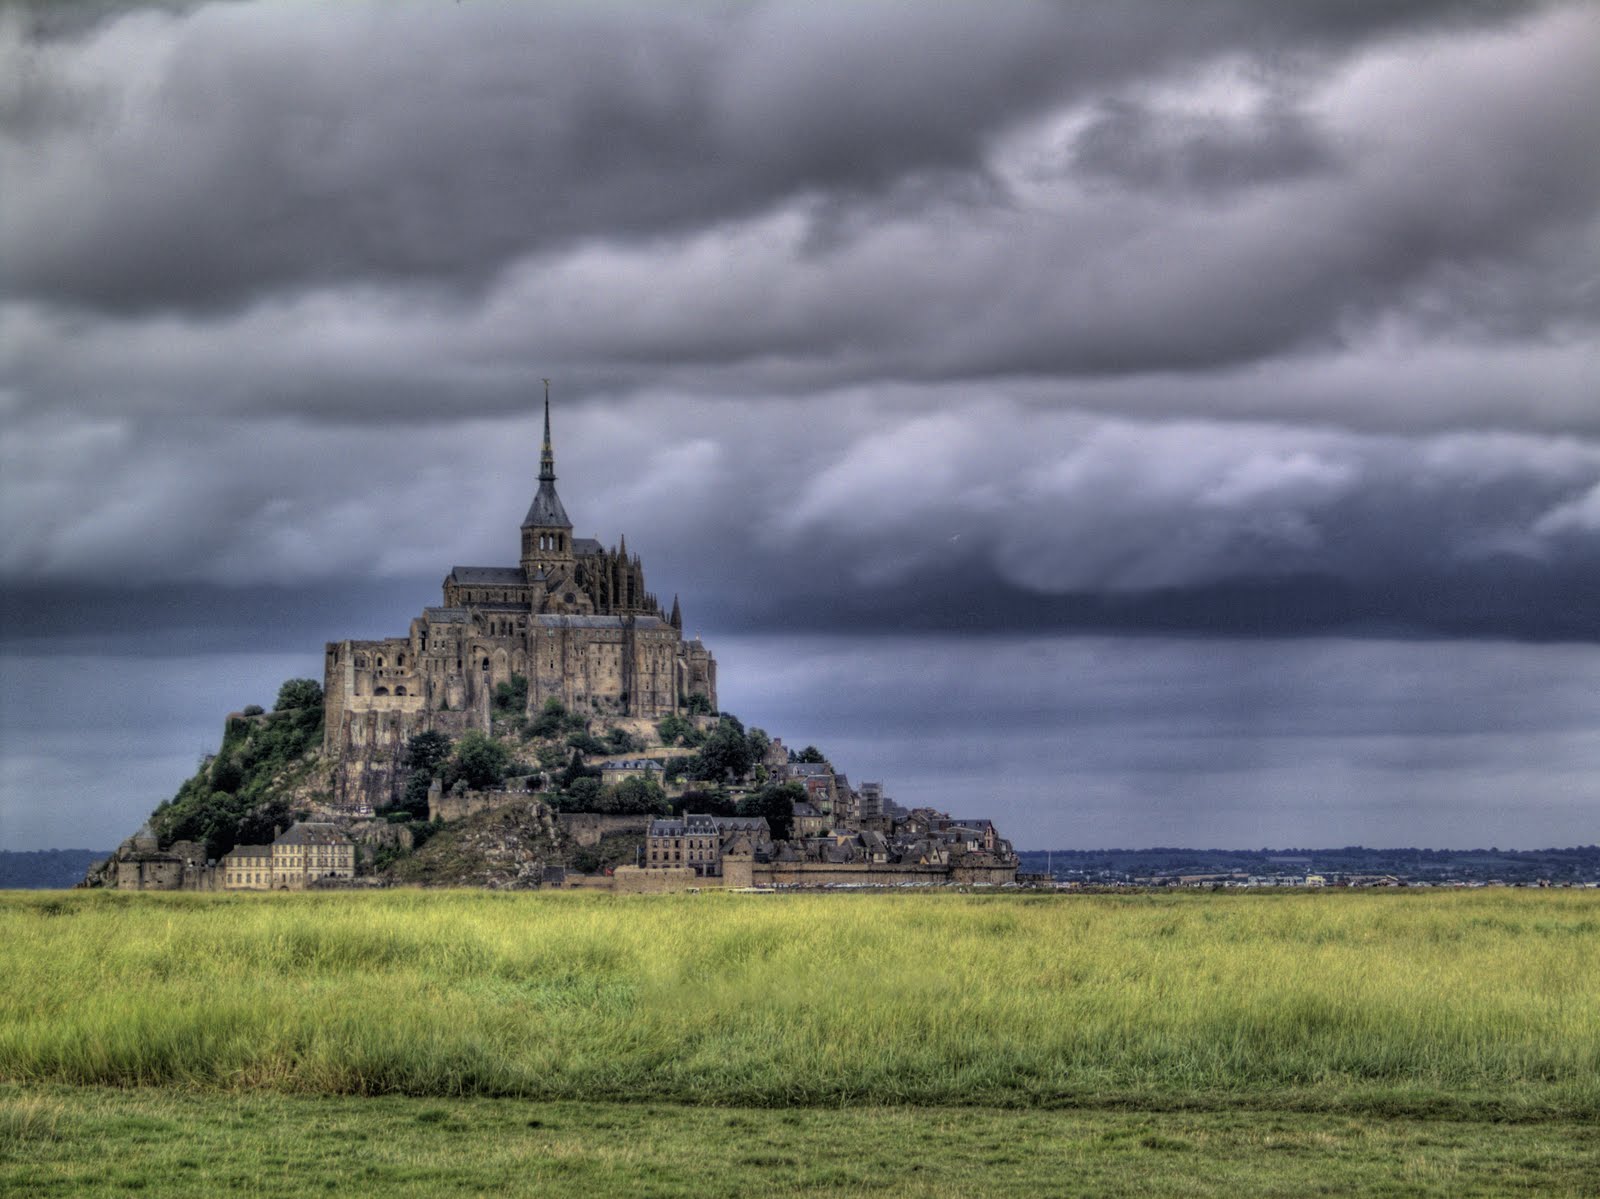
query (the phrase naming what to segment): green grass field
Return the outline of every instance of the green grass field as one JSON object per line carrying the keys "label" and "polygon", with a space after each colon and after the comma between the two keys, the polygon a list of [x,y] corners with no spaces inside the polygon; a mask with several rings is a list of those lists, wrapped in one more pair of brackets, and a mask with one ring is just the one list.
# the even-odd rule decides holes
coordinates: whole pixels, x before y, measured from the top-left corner
{"label": "green grass field", "polygon": [[[1199,1193],[1197,1175],[1220,1194],[1296,1194],[1337,1175],[1336,1194],[1600,1193],[1600,897],[1589,891],[1069,896],[919,894],[626,896],[396,892],[313,896],[0,894],[0,1180],[39,1194],[118,1189],[104,1129],[150,1125],[131,1160],[178,1180],[171,1160],[193,1160],[194,1194],[218,1185],[217,1158],[187,1141],[230,1143],[217,1113],[246,1122],[294,1179],[346,1168],[285,1130],[333,1117],[382,1141],[383,1189],[420,1193],[451,1162],[464,1194],[499,1189],[498,1174],[537,1158],[552,1187],[635,1170],[660,1194],[722,1193],[708,1182],[764,1179],[746,1192],[1022,1193],[1041,1170],[1080,1172],[1079,1193]],[[555,1134],[485,1139],[481,1127],[532,1119]],[[614,1145],[587,1130],[584,1111],[632,1130]],[[933,1126],[955,1129],[959,1153],[917,1135]],[[398,1143],[379,1137],[380,1123],[410,1130]],[[274,1167],[255,1190],[277,1195]]]}

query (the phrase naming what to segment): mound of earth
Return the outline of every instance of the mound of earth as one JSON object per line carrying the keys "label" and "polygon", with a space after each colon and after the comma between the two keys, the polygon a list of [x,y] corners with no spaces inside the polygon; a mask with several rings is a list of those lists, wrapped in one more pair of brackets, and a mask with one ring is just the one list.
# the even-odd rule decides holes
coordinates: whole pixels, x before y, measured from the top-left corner
{"label": "mound of earth", "polygon": [[468,816],[441,829],[414,852],[391,863],[383,874],[393,883],[443,887],[476,887],[517,890],[535,889],[541,885],[546,865],[565,864],[571,846],[549,806],[532,798]]}

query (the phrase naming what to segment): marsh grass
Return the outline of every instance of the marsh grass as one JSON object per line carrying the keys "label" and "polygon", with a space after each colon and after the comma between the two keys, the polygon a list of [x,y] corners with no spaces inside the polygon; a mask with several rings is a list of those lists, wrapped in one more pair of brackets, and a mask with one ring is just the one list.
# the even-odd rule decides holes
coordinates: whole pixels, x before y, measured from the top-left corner
{"label": "marsh grass", "polygon": [[1593,892],[1475,892],[1073,897],[960,894],[616,897],[598,895],[405,892],[292,896],[60,894],[0,895],[0,1078],[18,1082],[323,1093],[652,1100],[756,1106],[867,1104],[1080,1105],[1181,1109],[1239,1106],[1518,1118],[1600,1115],[1600,901]]}
{"label": "marsh grass", "polygon": [[[345,1097],[68,1087],[19,1088],[0,1083],[0,1191],[10,1199],[52,1196],[124,1196],[141,1190],[176,1199],[234,1194],[291,1199],[318,1193],[409,1196],[560,1195],[640,1195],[724,1199],[753,1195],[957,1197],[1067,1195],[1236,1199],[1309,1195],[1434,1197],[1445,1199],[1522,1194],[1590,1199],[1600,1191],[1600,1134],[1590,1121],[1468,1122],[1263,1110],[1157,1113],[1135,1111],[833,1106],[781,1110],[683,1105],[472,1098]],[[5,1113],[18,1104],[53,1113],[50,1135],[7,1139]]]}

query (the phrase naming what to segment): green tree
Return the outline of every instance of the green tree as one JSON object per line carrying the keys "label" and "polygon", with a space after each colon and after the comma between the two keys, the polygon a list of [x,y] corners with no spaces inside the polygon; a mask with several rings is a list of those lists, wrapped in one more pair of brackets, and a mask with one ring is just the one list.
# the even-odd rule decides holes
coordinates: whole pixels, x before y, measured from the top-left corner
{"label": "green tree", "polygon": [[324,697],[321,685],[313,679],[302,678],[287,680],[280,688],[274,706],[274,711],[283,712],[301,709],[322,708]]}
{"label": "green tree", "polygon": [[794,760],[801,763],[825,764],[827,760],[821,751],[815,745],[806,745],[799,753]]}
{"label": "green tree", "polygon": [[755,761],[742,725],[736,718],[724,715],[720,720],[717,727],[700,748],[694,777],[715,781],[741,778],[749,772]]}
{"label": "green tree", "polygon": [[606,755],[609,751],[609,746],[591,734],[584,732],[576,732],[568,735],[566,742],[568,746],[583,754],[598,755]]}
{"label": "green tree", "polygon": [[772,742],[769,734],[763,729],[756,727],[748,730],[747,737],[752,754],[757,761],[764,759],[771,747]]}
{"label": "green tree", "polygon": [[472,730],[465,734],[458,745],[453,760],[455,778],[464,781],[469,788],[479,790],[491,788],[504,778],[511,757],[505,746],[477,730]]}
{"label": "green tree", "polygon": [[403,754],[403,763],[408,769],[400,801],[381,809],[381,813],[391,819],[425,820],[428,812],[427,799],[431,783],[444,772],[449,762],[452,745],[450,738],[441,732],[431,730],[413,735],[408,741]]}
{"label": "green tree", "polygon": [[412,772],[424,772],[430,779],[436,776],[440,768],[450,756],[452,745],[451,739],[444,733],[430,730],[413,735],[408,741],[405,750],[405,763]]}
{"label": "green tree", "polygon": [[739,814],[738,808],[727,792],[720,790],[711,791],[691,789],[684,792],[683,795],[671,801],[671,814],[680,816],[686,813],[701,813],[716,816],[731,816]]}
{"label": "green tree", "polygon": [[587,775],[575,778],[566,789],[573,803],[572,811],[598,811],[603,789],[601,781],[598,777]]}
{"label": "green tree", "polygon": [[611,794],[601,796],[601,810],[621,814],[665,814],[671,810],[663,790],[655,781],[637,777],[631,777],[623,780],[610,790]]}
{"label": "green tree", "polygon": [[620,754],[634,752],[646,747],[625,730],[617,727],[611,727],[606,730],[605,737],[611,753]]}
{"label": "green tree", "polygon": [[791,782],[769,786],[740,802],[738,809],[738,815],[765,817],[773,839],[786,840],[792,836],[795,804],[805,801],[806,795],[805,789],[801,784]]}
{"label": "green tree", "polygon": [[548,738],[560,736],[568,727],[568,711],[559,698],[553,696],[546,699],[539,713],[530,723],[528,728],[529,736],[537,738]]}
{"label": "green tree", "polygon": [[566,768],[561,777],[561,786],[565,789],[570,790],[576,780],[585,777],[600,778],[600,773],[598,769],[587,767],[584,762],[581,752],[575,750]]}
{"label": "green tree", "polygon": [[657,723],[657,731],[661,744],[665,746],[672,746],[689,743],[688,739],[694,732],[693,725],[681,716],[670,712]]}
{"label": "green tree", "polygon": [[693,692],[688,696],[686,705],[689,715],[712,715],[713,709],[708,696],[701,692]]}
{"label": "green tree", "polygon": [[522,716],[525,712],[528,698],[529,682],[525,676],[513,673],[509,682],[502,682],[496,686],[492,700],[493,709],[499,713],[515,716]]}

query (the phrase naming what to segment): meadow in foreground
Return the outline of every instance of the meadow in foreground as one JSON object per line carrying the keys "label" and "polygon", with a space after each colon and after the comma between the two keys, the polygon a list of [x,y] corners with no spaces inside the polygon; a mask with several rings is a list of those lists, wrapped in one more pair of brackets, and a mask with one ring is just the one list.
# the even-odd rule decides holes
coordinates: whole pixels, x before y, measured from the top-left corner
{"label": "meadow in foreground", "polygon": [[290,1199],[321,1192],[423,1197],[544,1194],[741,1199],[745,1196],[1078,1196],[1187,1199],[1322,1195],[1454,1199],[1521,1194],[1589,1199],[1600,1191],[1600,1129],[1591,1121],[1492,1122],[1257,1110],[1169,1112],[886,1107],[759,1109],[648,1103],[614,1104],[473,1098],[339,1097],[44,1086],[24,1089],[0,1083],[0,1188],[8,1197],[121,1196],[141,1191],[182,1199],[228,1194]]}
{"label": "meadow in foreground", "polygon": [[1591,1120],[1600,1114],[1600,898],[1593,892],[1482,892],[1048,896],[946,894],[620,897],[587,895],[400,892],[282,896],[68,893],[0,895],[0,1079],[27,1086],[77,1084],[358,1095],[513,1096],[542,1100],[641,1100],[741,1106],[938,1105],[1243,1110]]}

